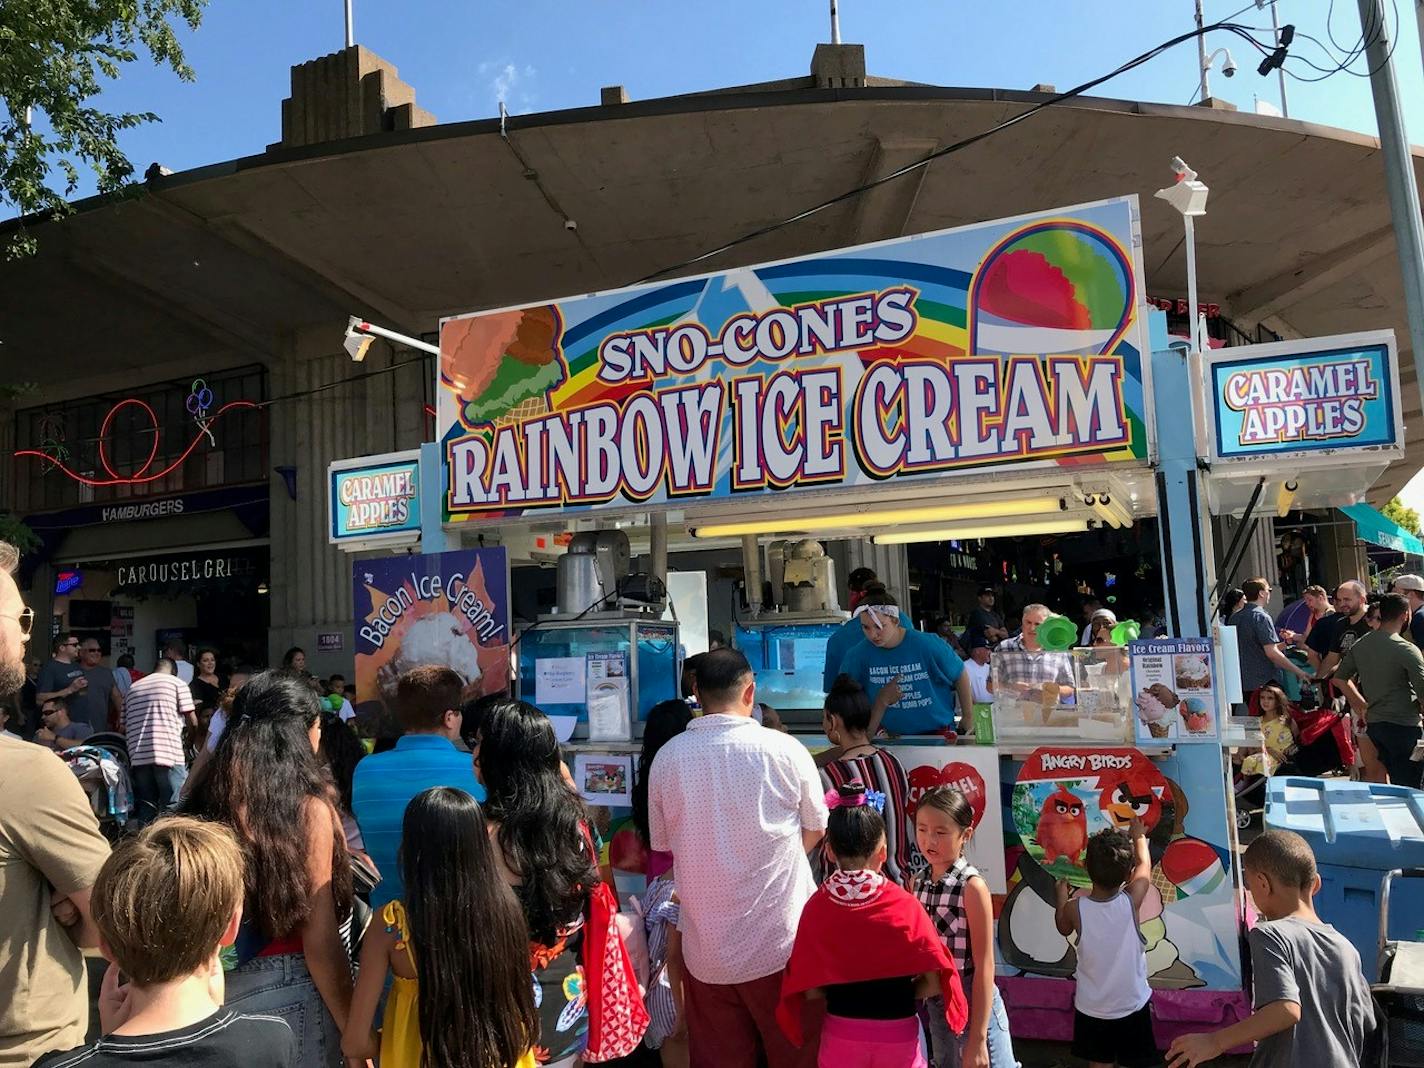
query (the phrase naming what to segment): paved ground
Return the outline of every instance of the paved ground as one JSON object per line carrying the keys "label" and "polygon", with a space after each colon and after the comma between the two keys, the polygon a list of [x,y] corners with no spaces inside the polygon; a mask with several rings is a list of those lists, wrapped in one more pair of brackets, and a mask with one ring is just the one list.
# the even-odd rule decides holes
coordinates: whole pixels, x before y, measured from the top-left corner
{"label": "paved ground", "polygon": [[[1066,1044],[1043,1042],[1029,1042],[1015,1041],[1015,1053],[1024,1068],[1082,1068],[1087,1063],[1072,1056],[1068,1051]],[[1225,1068],[1243,1068],[1251,1061],[1249,1056],[1224,1057],[1210,1063]]]}
{"label": "paved ground", "polygon": [[[1015,1052],[1023,1068],[1084,1068],[1086,1063],[1074,1057],[1069,1053],[1067,1044],[1052,1042],[1033,1042],[1020,1040],[1015,1042]],[[105,962],[99,957],[90,957],[88,961],[91,998],[91,1040],[98,1037],[97,1000],[100,985],[105,968]],[[1212,1063],[1227,1068],[1243,1068],[1249,1061],[1249,1056],[1222,1058]],[[628,1068],[657,1068],[658,1062],[654,1059],[630,1059],[625,1062],[615,1062]]]}

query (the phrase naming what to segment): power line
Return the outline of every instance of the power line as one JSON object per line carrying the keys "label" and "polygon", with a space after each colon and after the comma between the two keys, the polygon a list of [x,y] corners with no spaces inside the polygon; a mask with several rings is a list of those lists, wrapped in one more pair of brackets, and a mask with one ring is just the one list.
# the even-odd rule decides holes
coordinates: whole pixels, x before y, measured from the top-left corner
{"label": "power line", "polygon": [[964,138],[859,186],[854,187],[781,220],[755,228],[715,248],[649,274],[631,284],[642,284],[705,262],[746,243],[822,212],[922,168],[937,160],[963,150],[1006,130],[1053,106],[1081,95],[1118,76],[1137,68],[1176,46],[1206,33],[1224,29],[1234,32],[1261,47],[1246,31],[1227,21],[1222,21],[1183,33],[1127,61],[1112,71],[1034,105],[1027,110],[977,134]]}

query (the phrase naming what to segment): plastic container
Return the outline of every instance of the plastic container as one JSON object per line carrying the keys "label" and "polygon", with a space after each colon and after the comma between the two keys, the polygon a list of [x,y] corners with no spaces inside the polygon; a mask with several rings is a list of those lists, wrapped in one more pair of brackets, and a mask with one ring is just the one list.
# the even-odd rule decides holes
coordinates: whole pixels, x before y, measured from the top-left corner
{"label": "plastic container", "polygon": [[[1322,884],[1314,905],[1321,918],[1336,927],[1359,951],[1367,979],[1376,980],[1380,906],[1380,884],[1385,873],[1395,868],[1424,867],[1424,791],[1338,779],[1322,779],[1288,776],[1269,779],[1264,820],[1266,828],[1293,831],[1303,836],[1313,849]],[[1424,893],[1396,893],[1390,902],[1390,939],[1409,940],[1424,926]]]}
{"label": "plastic container", "polygon": [[990,659],[994,685],[993,738],[1000,745],[1087,744],[1121,745],[1131,741],[1131,696],[1127,651],[1117,647],[1032,653],[1025,650],[997,650]]}

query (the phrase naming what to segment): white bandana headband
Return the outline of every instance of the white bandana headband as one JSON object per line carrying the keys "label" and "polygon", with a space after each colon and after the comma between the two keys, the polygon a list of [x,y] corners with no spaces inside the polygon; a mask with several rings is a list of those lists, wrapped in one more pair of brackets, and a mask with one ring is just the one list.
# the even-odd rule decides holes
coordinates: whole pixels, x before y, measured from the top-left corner
{"label": "white bandana headband", "polygon": [[886,623],[898,622],[899,612],[897,606],[885,605],[874,605],[862,604],[855,608],[852,614],[852,618],[858,618],[863,614],[869,614],[877,631],[885,628]]}

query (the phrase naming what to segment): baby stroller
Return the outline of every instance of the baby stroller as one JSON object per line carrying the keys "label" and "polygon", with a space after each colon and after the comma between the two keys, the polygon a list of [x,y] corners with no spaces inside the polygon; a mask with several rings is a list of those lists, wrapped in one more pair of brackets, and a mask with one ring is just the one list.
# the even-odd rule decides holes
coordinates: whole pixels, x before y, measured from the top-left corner
{"label": "baby stroller", "polygon": [[61,751],[60,755],[75,774],[89,799],[92,808],[99,822],[101,832],[111,842],[117,842],[123,834],[133,809],[133,800],[128,753],[124,736],[113,732],[91,734],[84,744]]}
{"label": "baby stroller", "polygon": [[1300,707],[1290,710],[1296,727],[1297,749],[1294,760],[1298,774],[1316,777],[1336,772],[1348,775],[1354,768],[1356,757],[1353,722],[1348,711],[1323,698],[1324,683],[1315,683],[1303,687]]}
{"label": "baby stroller", "polygon": [[1424,880],[1424,869],[1392,870],[1383,877],[1380,894],[1379,979],[1371,988],[1377,1005],[1377,1021],[1381,1024],[1378,1039],[1380,1055],[1376,1063],[1382,1068],[1424,1068],[1424,941],[1389,942],[1388,937],[1389,904],[1392,883],[1396,878]]}

